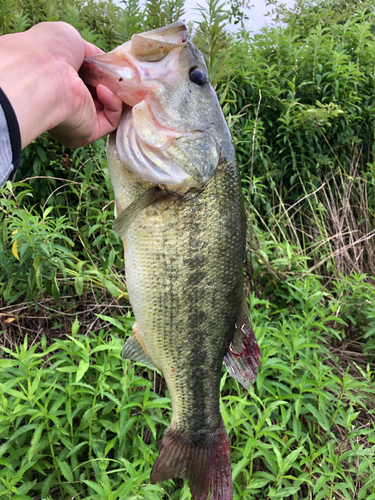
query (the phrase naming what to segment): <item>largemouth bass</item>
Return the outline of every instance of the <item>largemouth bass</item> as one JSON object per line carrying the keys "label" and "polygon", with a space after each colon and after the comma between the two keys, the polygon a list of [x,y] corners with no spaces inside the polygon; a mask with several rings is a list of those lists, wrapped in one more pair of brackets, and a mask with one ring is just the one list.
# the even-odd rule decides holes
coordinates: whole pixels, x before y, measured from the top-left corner
{"label": "largemouth bass", "polygon": [[145,363],[163,374],[171,397],[173,414],[170,426],[165,430],[159,454],[151,473],[151,483],[177,477],[188,479],[193,500],[205,500],[210,492],[210,500],[232,500],[232,490],[229,442],[220,412],[219,395],[223,359],[231,375],[247,387],[255,379],[260,353],[251,325],[243,290],[243,265],[245,238],[245,214],[239,173],[229,130],[209,78],[203,56],[189,39],[185,25],[179,21],[169,26],[138,35],[108,54],[100,54],[87,59],[81,71],[83,79],[92,86],[103,83],[120,96],[126,105],[118,130],[109,136],[107,147],[108,168],[115,195],[117,214],[113,227],[124,240],[126,278],[129,296],[136,320],[132,335],[125,343],[122,357]]}

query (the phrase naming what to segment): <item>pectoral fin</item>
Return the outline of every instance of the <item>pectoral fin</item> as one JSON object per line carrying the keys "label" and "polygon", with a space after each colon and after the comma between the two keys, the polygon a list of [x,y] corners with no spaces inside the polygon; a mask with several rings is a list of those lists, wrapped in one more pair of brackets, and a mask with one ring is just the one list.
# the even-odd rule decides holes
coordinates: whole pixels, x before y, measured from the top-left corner
{"label": "pectoral fin", "polygon": [[147,190],[125,209],[123,210],[113,223],[112,227],[115,232],[123,239],[130,226],[142,210],[152,204],[161,195],[161,191],[158,187],[154,187]]}
{"label": "pectoral fin", "polygon": [[147,354],[146,354],[144,349],[135,332],[126,340],[122,352],[122,359],[130,359],[144,364],[153,369],[156,369],[153,363]]}
{"label": "pectoral fin", "polygon": [[259,358],[261,354],[251,323],[245,294],[244,294],[237,321],[235,327],[235,331],[233,340],[224,359],[225,364],[230,375],[243,385],[245,389],[250,390],[250,382],[254,383],[260,362]]}

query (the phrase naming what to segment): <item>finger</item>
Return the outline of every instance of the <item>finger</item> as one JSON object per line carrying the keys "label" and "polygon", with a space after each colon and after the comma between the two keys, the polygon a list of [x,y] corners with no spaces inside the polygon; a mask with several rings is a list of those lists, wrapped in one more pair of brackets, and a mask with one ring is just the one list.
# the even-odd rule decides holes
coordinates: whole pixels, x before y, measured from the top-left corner
{"label": "finger", "polygon": [[116,112],[122,112],[123,102],[120,98],[107,87],[103,84],[99,84],[96,88],[97,99],[98,98],[105,108],[107,108],[111,111]]}
{"label": "finger", "polygon": [[89,57],[94,55],[96,54],[103,53],[105,52],[93,44],[84,40],[85,57]]}
{"label": "finger", "polygon": [[98,112],[103,110],[104,108],[104,107],[100,100],[96,98],[94,98],[94,103],[97,114]]}
{"label": "finger", "polygon": [[96,89],[98,98],[103,107],[101,110],[97,110],[97,130],[98,138],[108,134],[115,130],[118,126],[122,113],[123,107],[123,103],[120,98],[106,87],[100,84]]}

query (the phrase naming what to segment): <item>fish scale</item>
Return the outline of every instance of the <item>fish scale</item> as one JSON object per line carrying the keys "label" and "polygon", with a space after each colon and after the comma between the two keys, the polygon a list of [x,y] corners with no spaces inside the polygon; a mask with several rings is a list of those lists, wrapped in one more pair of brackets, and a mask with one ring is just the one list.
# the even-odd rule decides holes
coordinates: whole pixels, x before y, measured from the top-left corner
{"label": "fish scale", "polygon": [[118,216],[113,226],[124,242],[126,279],[129,296],[136,320],[132,336],[124,343],[123,356],[160,370],[166,381],[172,404],[172,421],[164,433],[159,455],[151,472],[151,484],[178,476],[188,480],[193,500],[218,500],[233,500],[229,440],[221,417],[219,401],[223,359],[229,372],[247,389],[255,379],[260,352],[250,321],[243,286],[243,262],[245,239],[245,215],[240,178],[229,131],[214,90],[210,84],[203,57],[189,39],[185,25],[179,22],[169,26],[138,35],[108,54],[99,54],[87,59],[81,71],[82,77],[93,87],[102,82],[123,99],[126,104],[117,132],[108,137],[107,148],[108,167],[115,195]]}
{"label": "fish scale", "polygon": [[[131,226],[126,237],[126,280],[140,335],[151,359],[164,375],[174,404],[172,425],[176,425],[188,435],[193,435],[201,430],[210,431],[217,427],[220,420],[218,398],[222,361],[233,336],[234,327],[242,294],[242,251],[244,235],[243,224],[243,206],[238,194],[238,172],[228,165],[218,168],[215,175],[199,194],[199,203],[195,202],[198,196],[182,198],[158,214],[151,216],[146,209]],[[128,205],[134,200],[129,197],[124,204]]]}

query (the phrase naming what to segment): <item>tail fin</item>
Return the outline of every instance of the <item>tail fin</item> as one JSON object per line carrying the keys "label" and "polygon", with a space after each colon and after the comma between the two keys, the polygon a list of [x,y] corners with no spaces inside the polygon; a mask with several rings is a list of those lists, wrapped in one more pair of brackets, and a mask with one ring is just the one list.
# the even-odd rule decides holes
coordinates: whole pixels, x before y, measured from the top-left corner
{"label": "tail fin", "polygon": [[227,433],[222,421],[217,430],[199,441],[188,439],[170,427],[165,430],[160,449],[159,456],[154,465],[151,474],[151,484],[176,477],[187,478],[193,500],[206,500],[210,489],[210,500],[232,500],[233,495],[230,459],[230,448]]}

